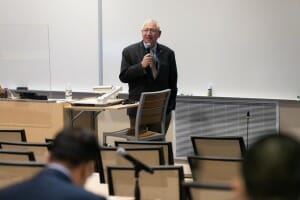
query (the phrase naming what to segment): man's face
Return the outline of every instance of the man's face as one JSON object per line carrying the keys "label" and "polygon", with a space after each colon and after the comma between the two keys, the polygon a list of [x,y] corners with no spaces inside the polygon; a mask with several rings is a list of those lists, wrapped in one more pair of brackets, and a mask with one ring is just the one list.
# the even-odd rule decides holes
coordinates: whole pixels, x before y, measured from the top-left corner
{"label": "man's face", "polygon": [[141,31],[142,33],[143,41],[146,43],[151,43],[152,46],[156,44],[157,40],[160,36],[161,32],[157,29],[156,23],[152,22],[148,22],[150,23],[146,23],[143,27]]}

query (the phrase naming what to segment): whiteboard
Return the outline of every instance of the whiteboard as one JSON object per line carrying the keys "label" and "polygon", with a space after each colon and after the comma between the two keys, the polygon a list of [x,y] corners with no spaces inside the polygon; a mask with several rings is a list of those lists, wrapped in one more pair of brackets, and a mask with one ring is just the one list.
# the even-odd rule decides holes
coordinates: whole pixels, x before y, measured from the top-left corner
{"label": "whiteboard", "polygon": [[168,46],[175,51],[178,69],[178,94],[206,96],[208,87],[211,83],[213,90],[213,96],[282,99],[295,99],[300,93],[299,75],[300,71],[300,0],[187,0],[183,1],[161,0],[148,1],[144,0],[102,0],[103,74],[105,84],[122,85],[127,91],[127,85],[120,82],[118,78],[120,67],[122,49],[132,43],[141,41],[140,27],[145,19],[152,18],[159,20],[162,31],[162,35],[159,42]]}
{"label": "whiteboard", "polygon": [[0,79],[0,83],[5,85],[8,88],[15,88],[16,86],[36,86],[36,89],[50,88],[51,81],[49,59],[48,27],[47,25],[0,25],[0,64],[1,68]]}
{"label": "whiteboard", "polygon": [[101,43],[99,39],[99,17],[101,13],[98,0],[43,0],[39,1],[33,0],[0,0],[0,67],[1,71],[0,80],[0,85],[14,89],[18,86],[26,86],[33,90],[47,90],[60,91],[64,90],[67,83],[71,83],[73,91],[92,91],[92,87],[99,84],[101,80],[99,55]]}

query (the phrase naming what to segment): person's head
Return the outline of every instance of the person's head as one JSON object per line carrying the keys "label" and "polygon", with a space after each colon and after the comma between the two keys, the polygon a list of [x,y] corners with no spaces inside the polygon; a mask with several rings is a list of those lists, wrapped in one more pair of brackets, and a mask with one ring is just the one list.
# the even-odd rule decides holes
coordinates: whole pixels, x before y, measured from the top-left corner
{"label": "person's head", "polygon": [[144,43],[150,43],[152,47],[153,46],[157,43],[157,39],[160,37],[161,33],[160,26],[159,27],[158,22],[152,19],[149,19],[144,22],[141,29],[142,36]]}
{"label": "person's head", "polygon": [[254,200],[276,199],[277,200],[294,200],[298,199],[300,192],[300,144],[297,140],[286,135],[269,135],[260,139],[252,145],[246,153],[242,166],[242,176],[243,176],[246,195],[249,199]]}
{"label": "person's head", "polygon": [[60,131],[56,136],[50,148],[49,162],[53,162],[62,164],[70,170],[73,182],[79,185],[83,185],[88,177],[93,171],[95,161],[99,152],[99,144],[96,135],[84,129],[68,127]]}

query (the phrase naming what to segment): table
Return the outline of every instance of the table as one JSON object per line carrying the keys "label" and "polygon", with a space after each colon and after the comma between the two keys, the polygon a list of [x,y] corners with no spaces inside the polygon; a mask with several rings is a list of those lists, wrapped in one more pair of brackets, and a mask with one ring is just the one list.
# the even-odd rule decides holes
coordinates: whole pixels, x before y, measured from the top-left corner
{"label": "table", "polygon": [[[136,107],[140,104],[139,103],[129,104],[121,104],[102,106],[75,106],[69,103],[64,106],[64,107],[68,112],[69,123],[72,127],[73,126],[75,121],[82,116],[83,113],[90,112],[92,115],[92,121],[91,126],[90,128],[98,134],[97,119],[98,115],[103,111],[115,110],[119,110],[124,109]],[[76,110],[78,112],[75,114]]]}

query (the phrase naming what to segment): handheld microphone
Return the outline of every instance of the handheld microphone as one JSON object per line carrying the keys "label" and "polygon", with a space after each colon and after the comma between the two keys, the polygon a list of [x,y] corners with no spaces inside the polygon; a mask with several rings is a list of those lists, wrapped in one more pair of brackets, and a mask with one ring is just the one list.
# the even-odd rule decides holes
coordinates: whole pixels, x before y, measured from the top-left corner
{"label": "handheld microphone", "polygon": [[152,46],[151,43],[147,43],[145,44],[146,50],[146,54],[150,53],[151,51]]}
{"label": "handheld microphone", "polygon": [[125,149],[121,147],[118,147],[116,152],[118,152],[116,153],[132,163],[133,164],[135,168],[142,169],[152,174],[153,173],[153,169],[149,167],[140,161],[136,159],[127,153]]}

